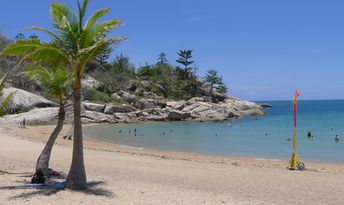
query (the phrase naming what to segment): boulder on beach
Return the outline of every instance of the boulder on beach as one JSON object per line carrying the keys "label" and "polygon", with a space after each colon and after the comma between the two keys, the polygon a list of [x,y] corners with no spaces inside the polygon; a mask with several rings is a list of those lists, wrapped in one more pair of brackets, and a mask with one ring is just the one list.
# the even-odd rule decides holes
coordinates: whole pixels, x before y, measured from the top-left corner
{"label": "boulder on beach", "polygon": [[167,119],[170,120],[174,120],[178,121],[179,120],[183,120],[190,117],[192,115],[188,112],[185,112],[177,110],[171,110],[168,115]]}
{"label": "boulder on beach", "polygon": [[124,105],[126,104],[121,105],[117,105],[109,104],[107,105],[106,106],[104,112],[106,114],[123,113],[127,113],[137,111],[137,109],[129,105]]}
{"label": "boulder on beach", "polygon": [[4,88],[2,92],[3,94],[0,98],[0,102],[6,98],[11,92],[13,95],[10,102],[8,106],[9,111],[15,111],[21,109],[41,108],[58,106],[57,104],[50,101],[41,96],[34,94],[24,90],[12,87],[8,87],[10,88]]}
{"label": "boulder on beach", "polygon": [[84,79],[81,79],[81,84],[83,88],[94,89],[98,90],[102,90],[104,87],[103,83],[102,83],[91,77],[87,75],[86,76]]}
{"label": "boulder on beach", "polygon": [[111,96],[116,99],[120,101],[124,101],[130,104],[132,104],[136,102],[138,101],[136,100],[138,100],[136,96],[124,91],[120,91],[116,93],[113,93]]}
{"label": "boulder on beach", "polygon": [[104,112],[106,105],[102,104],[93,103],[87,102],[83,102],[82,104],[85,109],[85,110],[98,112],[103,113],[104,113]]}

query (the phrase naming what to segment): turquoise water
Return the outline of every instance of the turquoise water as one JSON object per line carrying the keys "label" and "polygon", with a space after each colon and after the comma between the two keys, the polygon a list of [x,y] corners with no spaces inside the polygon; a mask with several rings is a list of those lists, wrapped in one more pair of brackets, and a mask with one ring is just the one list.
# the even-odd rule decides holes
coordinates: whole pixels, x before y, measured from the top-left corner
{"label": "turquoise water", "polygon": [[[101,125],[94,127],[85,129],[86,136],[94,136],[96,139],[112,143],[130,146],[151,148],[165,150],[192,152],[215,155],[236,156],[275,159],[289,159],[291,152],[291,141],[287,141],[287,138],[292,138],[293,130],[293,117],[291,101],[273,101],[268,103],[274,106],[270,109],[266,110],[268,114],[264,116],[254,117],[249,117],[236,121],[221,123],[175,122],[155,122],[130,124]],[[333,162],[344,162],[344,100],[323,100],[321,101],[299,101],[298,108],[298,125],[297,150],[302,160]],[[335,143],[334,138],[336,133],[343,137],[339,143]],[[314,136],[314,140],[308,140],[307,133],[310,129]]]}

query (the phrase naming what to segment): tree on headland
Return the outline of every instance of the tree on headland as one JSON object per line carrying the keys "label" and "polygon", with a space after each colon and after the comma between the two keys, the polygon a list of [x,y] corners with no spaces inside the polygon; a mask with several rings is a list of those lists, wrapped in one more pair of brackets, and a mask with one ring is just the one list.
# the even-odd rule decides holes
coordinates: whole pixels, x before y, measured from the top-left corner
{"label": "tree on headland", "polygon": [[[58,99],[59,105],[58,117],[58,121],[57,125],[52,133],[49,138],[36,163],[35,176],[41,173],[46,177],[48,177],[49,162],[53,146],[57,138],[63,127],[64,122],[65,118],[65,106],[68,94],[71,87],[72,77],[65,68],[53,68],[38,66],[31,66],[29,71],[25,72],[27,76],[34,80],[48,93],[54,97]],[[39,183],[39,181],[35,181],[35,177],[32,180],[33,183]]]}
{"label": "tree on headland", "polygon": [[222,75],[221,77],[216,70],[212,69],[210,69],[209,71],[208,69],[206,76],[204,78],[204,82],[209,85],[210,85],[210,91],[212,95],[213,93],[214,88],[216,88],[217,91],[223,94],[227,93],[227,89],[228,90],[222,79]]}
{"label": "tree on headland", "polygon": [[223,81],[221,77],[221,82],[220,83],[216,89],[218,92],[224,95],[226,95],[228,91],[228,87],[226,85]]}
{"label": "tree on headland", "polygon": [[82,4],[77,0],[78,10],[77,12],[66,5],[62,3],[51,3],[50,13],[55,33],[40,27],[29,27],[32,29],[42,31],[49,35],[52,39],[50,43],[41,42],[37,39],[21,40],[17,41],[10,45],[3,51],[2,55],[18,55],[25,56],[25,60],[30,60],[30,62],[40,63],[69,68],[73,76],[73,107],[74,115],[73,154],[71,166],[66,182],[66,187],[72,189],[86,189],[86,174],[84,166],[83,145],[83,139],[81,119],[81,79],[84,72],[85,66],[95,59],[103,50],[108,44],[115,44],[125,39],[122,37],[107,37],[108,33],[121,25],[120,21],[115,19],[103,22],[98,22],[99,19],[109,12],[109,9],[101,9],[92,14],[87,21],[84,20],[89,0],[84,0]]}
{"label": "tree on headland", "polygon": [[157,61],[157,65],[163,65],[168,63],[168,61],[165,53],[161,52],[158,57]]}
{"label": "tree on headland", "polygon": [[108,66],[107,64],[111,54],[113,51],[113,47],[110,45],[106,46],[104,46],[103,51],[97,56],[95,60],[101,65],[104,66]]}
{"label": "tree on headland", "polygon": [[[14,40],[17,40],[15,41],[19,40],[23,40],[27,39],[25,35],[23,33],[19,33],[15,36]],[[33,34],[29,36],[29,39],[38,39],[39,37],[35,34]]]}
{"label": "tree on headland", "polygon": [[192,50],[187,50],[183,49],[185,50],[181,50],[178,52],[177,53],[179,57],[176,61],[178,63],[179,63],[184,66],[183,69],[182,76],[184,79],[188,79],[190,77],[192,68],[190,66],[196,61],[191,60],[192,58]]}
{"label": "tree on headland", "polygon": [[118,55],[116,55],[115,59],[114,59],[109,67],[109,69],[110,71],[116,73],[114,74],[125,73],[134,73],[135,71],[135,69],[133,65],[131,64],[128,56],[125,56],[122,54]]}
{"label": "tree on headland", "polygon": [[22,40],[26,39],[25,35],[23,33],[19,33],[15,36],[15,40]]}
{"label": "tree on headland", "polygon": [[38,39],[39,37],[35,34],[33,34],[29,36],[29,39]]}
{"label": "tree on headland", "polygon": [[213,93],[214,85],[215,85],[219,84],[221,79],[218,75],[218,72],[216,70],[212,69],[210,70],[208,70],[206,75],[204,79],[205,83],[210,85],[210,90],[211,94]]}

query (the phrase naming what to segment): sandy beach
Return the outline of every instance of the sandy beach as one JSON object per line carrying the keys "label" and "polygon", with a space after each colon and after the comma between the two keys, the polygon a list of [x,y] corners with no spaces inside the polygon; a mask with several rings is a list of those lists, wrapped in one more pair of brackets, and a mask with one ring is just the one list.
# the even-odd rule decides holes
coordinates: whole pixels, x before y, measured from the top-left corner
{"label": "sandy beach", "polygon": [[[189,153],[169,152],[138,148],[133,148],[97,142],[87,139],[85,143],[85,164],[88,178],[90,182],[88,191],[76,192],[68,190],[0,189],[0,204],[237,204],[344,204],[343,192],[344,164],[306,163],[307,171],[290,171],[286,169],[287,161],[251,159],[202,155]],[[1,148],[0,153],[0,186],[14,186],[28,184],[33,173],[36,159],[42,149],[47,138],[53,127],[49,126],[30,127],[26,129],[19,129],[14,127],[2,125],[0,129]],[[57,171],[65,174],[68,173],[71,160],[72,142],[60,137],[53,151],[50,167]],[[67,125],[61,135],[71,129]]]}

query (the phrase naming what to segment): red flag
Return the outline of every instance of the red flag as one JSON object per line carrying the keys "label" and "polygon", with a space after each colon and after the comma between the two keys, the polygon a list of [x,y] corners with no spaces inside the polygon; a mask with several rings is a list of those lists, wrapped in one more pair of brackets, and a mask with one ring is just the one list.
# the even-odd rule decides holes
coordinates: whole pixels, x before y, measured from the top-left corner
{"label": "red flag", "polygon": [[295,91],[295,92],[293,100],[293,111],[295,114],[297,110],[296,106],[297,108],[297,97],[299,97],[299,92],[297,88]]}
{"label": "red flag", "polygon": [[296,98],[299,97],[299,92],[297,88],[295,91],[294,97]]}

